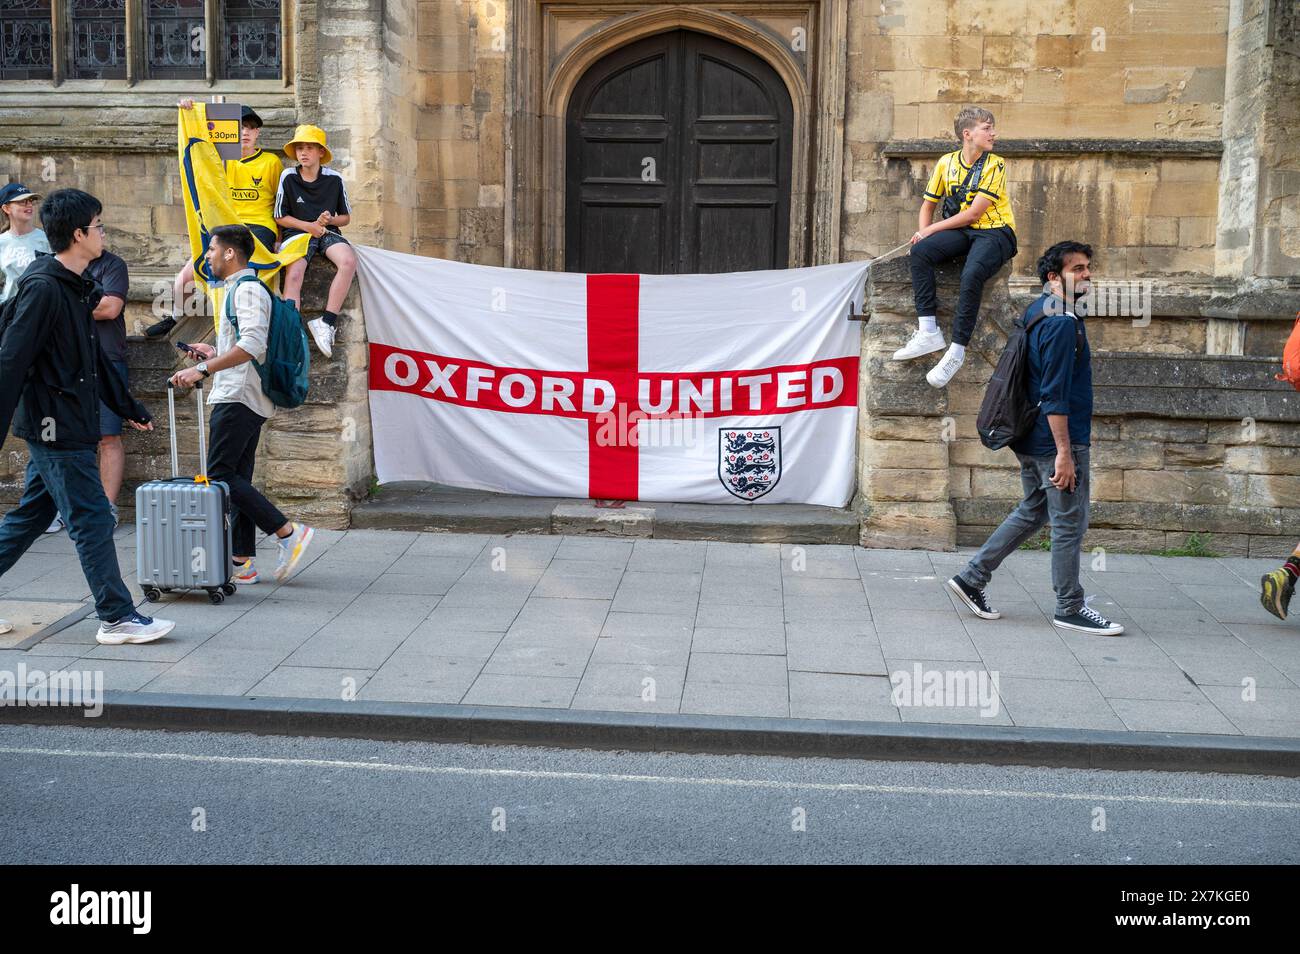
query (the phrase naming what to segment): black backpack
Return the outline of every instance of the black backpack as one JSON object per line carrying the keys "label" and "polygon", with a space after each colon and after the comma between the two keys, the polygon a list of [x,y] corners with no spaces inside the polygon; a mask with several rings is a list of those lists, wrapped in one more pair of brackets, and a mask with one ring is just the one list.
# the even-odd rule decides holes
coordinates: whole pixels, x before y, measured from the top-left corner
{"label": "black backpack", "polygon": [[[977,417],[976,426],[982,443],[991,450],[1000,449],[1024,436],[1035,424],[1039,413],[1038,402],[1030,398],[1028,386],[1029,369],[1028,365],[1029,333],[1047,314],[1041,312],[1026,325],[1023,316],[1014,320],[1013,329],[988,385]],[[1082,351],[1082,334],[1079,329],[1078,318],[1072,315],[1076,323],[1076,338],[1075,361]]]}

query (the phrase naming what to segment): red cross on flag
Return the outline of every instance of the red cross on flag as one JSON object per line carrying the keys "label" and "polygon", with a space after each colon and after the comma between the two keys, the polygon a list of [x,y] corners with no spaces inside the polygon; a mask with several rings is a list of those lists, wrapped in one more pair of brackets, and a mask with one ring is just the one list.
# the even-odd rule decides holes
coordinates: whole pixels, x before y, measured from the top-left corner
{"label": "red cross on flag", "polygon": [[537,496],[684,502],[791,502],[846,506],[854,487],[860,326],[846,317],[862,309],[867,262],[798,269],[706,275],[589,275],[506,269],[358,247],[359,273],[370,354],[369,390],[377,476],[381,483],[410,480]]}

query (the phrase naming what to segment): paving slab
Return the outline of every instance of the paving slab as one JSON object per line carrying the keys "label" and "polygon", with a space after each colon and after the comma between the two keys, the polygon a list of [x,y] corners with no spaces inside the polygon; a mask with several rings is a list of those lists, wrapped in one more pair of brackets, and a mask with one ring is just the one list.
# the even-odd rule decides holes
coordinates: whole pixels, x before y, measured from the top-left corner
{"label": "paving slab", "polygon": [[418,702],[458,702],[482,673],[485,660],[479,657],[422,655],[413,658],[395,655],[372,675],[359,697]]}
{"label": "paving slab", "polygon": [[686,666],[671,666],[652,664],[610,664],[593,662],[587,669],[573,701],[574,706],[586,709],[615,711],[678,712],[686,676]]}
{"label": "paving slab", "polygon": [[1111,699],[1110,706],[1129,729],[1136,731],[1171,732],[1189,732],[1215,734],[1237,734],[1241,732],[1209,698],[1202,701]]}
{"label": "paving slab", "polygon": [[277,668],[249,690],[250,696],[313,698],[354,698],[374,674],[374,670],[298,667],[286,665]]}
{"label": "paving slab", "polygon": [[813,672],[791,671],[789,675],[790,715],[795,718],[849,720],[877,722],[900,722],[899,710],[890,699],[892,687],[888,678],[880,675],[858,675],[835,672]]}
{"label": "paving slab", "polygon": [[1017,725],[1122,730],[1124,725],[1097,687],[1088,681],[1082,681],[1021,677],[999,673],[998,691],[1013,723]]}
{"label": "paving slab", "polygon": [[784,657],[787,651],[785,627],[779,623],[744,627],[696,627],[691,650],[702,653],[774,655]]}
{"label": "paving slab", "polygon": [[826,624],[787,623],[785,644],[789,670],[815,673],[878,676],[886,675],[885,660],[879,644],[870,625],[855,625],[850,628],[861,632],[846,632],[828,629]]}
{"label": "paving slab", "polygon": [[478,677],[461,701],[468,705],[497,706],[524,706],[546,708],[569,708],[581,680],[575,677],[541,676],[489,673],[485,672]]}

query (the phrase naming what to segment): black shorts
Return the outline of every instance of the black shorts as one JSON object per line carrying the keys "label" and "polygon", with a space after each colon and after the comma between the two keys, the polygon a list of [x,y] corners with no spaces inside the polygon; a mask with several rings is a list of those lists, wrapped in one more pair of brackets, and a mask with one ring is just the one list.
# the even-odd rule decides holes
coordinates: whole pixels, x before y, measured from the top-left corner
{"label": "black shorts", "polygon": [[338,244],[351,244],[340,233],[326,231],[324,235],[318,238],[312,237],[309,241],[306,253],[304,257],[304,261],[308,266],[318,253],[323,253],[332,246]]}
{"label": "black shorts", "polygon": [[265,246],[268,251],[275,251],[278,239],[274,231],[264,226],[245,223],[254,236]]}

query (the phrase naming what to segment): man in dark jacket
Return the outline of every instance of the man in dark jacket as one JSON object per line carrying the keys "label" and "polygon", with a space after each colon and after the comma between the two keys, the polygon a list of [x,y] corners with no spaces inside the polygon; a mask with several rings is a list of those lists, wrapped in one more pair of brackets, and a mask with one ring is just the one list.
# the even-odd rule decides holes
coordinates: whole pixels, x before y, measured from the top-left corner
{"label": "man in dark jacket", "polygon": [[97,470],[96,449],[100,439],[100,400],[137,430],[152,430],[149,412],[128,393],[127,386],[100,348],[93,312],[101,293],[84,272],[104,248],[101,202],[83,191],[67,189],[53,192],[43,201],[40,214],[53,254],[39,256],[24,272],[0,333],[0,442],[13,424],[14,433],[27,441],[30,457],[22,500],[0,523],[0,576],[7,572],[60,513],[66,521],[101,620],[97,641],[109,645],[150,642],[172,630],[174,622],[150,619],[136,612],[120,571],[113,540],[114,519]]}
{"label": "man in dark jacket", "polygon": [[1093,397],[1090,351],[1084,324],[1084,299],[1090,285],[1092,249],[1087,245],[1066,240],[1050,247],[1038,261],[1038,275],[1044,283],[1044,294],[1029,306],[1023,318],[1028,330],[1028,392],[1039,411],[1034,427],[1010,445],[1019,460],[1024,498],[948,586],[980,619],[999,619],[1001,614],[990,606],[984,591],[993,573],[1006,558],[1050,520],[1051,526],[1051,573],[1057,601],[1052,623],[1062,630],[1115,637],[1123,633],[1123,625],[1106,619],[1087,605],[1080,577],[1080,552],[1090,510],[1090,476],[1089,459]]}

